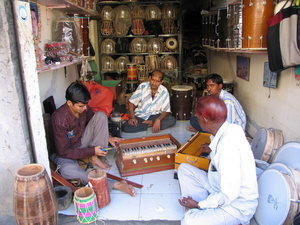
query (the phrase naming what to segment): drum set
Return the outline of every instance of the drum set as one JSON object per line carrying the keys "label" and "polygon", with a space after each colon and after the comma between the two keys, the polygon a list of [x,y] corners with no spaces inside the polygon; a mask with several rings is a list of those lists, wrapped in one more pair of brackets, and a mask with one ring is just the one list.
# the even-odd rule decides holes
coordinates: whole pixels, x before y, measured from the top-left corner
{"label": "drum set", "polygon": [[257,209],[254,218],[259,225],[274,224],[294,224],[293,220],[297,218],[298,213],[300,209],[300,160],[300,142],[296,142],[294,141],[283,144],[283,135],[281,131],[273,128],[266,129],[262,128],[257,131],[252,141],[251,146],[257,167],[258,187],[259,196]]}

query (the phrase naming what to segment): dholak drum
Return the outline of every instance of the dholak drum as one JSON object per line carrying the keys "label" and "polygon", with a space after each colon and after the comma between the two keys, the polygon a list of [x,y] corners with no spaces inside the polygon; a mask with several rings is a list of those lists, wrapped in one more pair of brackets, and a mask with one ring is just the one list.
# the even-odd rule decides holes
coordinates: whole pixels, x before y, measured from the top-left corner
{"label": "dholak drum", "polygon": [[127,80],[130,81],[137,81],[137,68],[136,64],[132,64],[134,63],[130,64],[127,64]]}
{"label": "dholak drum", "polygon": [[273,15],[275,6],[275,0],[267,0],[263,1],[259,0],[244,0],[243,3],[244,6],[242,11],[243,25],[242,35],[243,39],[242,44],[242,48],[253,49],[267,49],[267,42],[266,44],[268,27],[267,22]]}
{"label": "dholak drum", "polygon": [[258,180],[258,193],[259,191],[258,205],[254,216],[257,223],[261,225],[280,224],[285,224],[287,225],[292,223],[292,220],[296,213],[298,209],[298,202],[297,204],[298,196],[297,191],[294,183],[291,177],[281,172],[276,169],[266,169],[261,175]]}
{"label": "dholak drum", "polygon": [[101,208],[107,206],[110,202],[111,201],[109,188],[108,185],[107,176],[105,171],[98,169],[96,169],[89,172],[88,177],[88,179],[96,195],[97,199],[98,208]]}
{"label": "dholak drum", "polygon": [[227,30],[227,8],[220,8],[218,11],[218,19],[216,27],[217,33],[217,40],[216,47],[219,48],[226,48]]}
{"label": "dholak drum", "polygon": [[272,163],[279,162],[283,163],[295,169],[299,170],[300,168],[300,142],[287,142],[279,148],[279,149],[276,153],[273,158]]}
{"label": "dholak drum", "polygon": [[283,135],[282,131],[275,129],[271,128],[267,129],[269,130],[273,133],[274,137],[274,143],[270,158],[269,158],[268,162],[271,163],[275,154],[276,154],[276,152],[283,144]]}
{"label": "dholak drum", "polygon": [[272,132],[271,131],[264,128],[260,128],[255,135],[251,144],[251,148],[255,159],[257,159],[262,160],[267,162],[269,159],[270,158],[274,143],[274,136]]}
{"label": "dholak drum", "polygon": [[192,103],[193,99],[192,86],[176,85],[171,87],[171,105],[172,115],[178,120],[189,120],[191,116],[192,110]]}
{"label": "dholak drum", "polygon": [[237,3],[228,4],[227,24],[227,37],[228,37],[226,41],[227,48],[241,48],[242,46],[242,6],[241,2],[235,2]]}
{"label": "dholak drum", "polygon": [[228,80],[223,80],[223,89],[232,94],[233,94],[233,92],[234,82],[231,80],[232,81]]}
{"label": "dholak drum", "polygon": [[75,191],[74,196],[74,205],[77,217],[77,220],[81,223],[86,224],[91,223],[97,220],[98,216],[98,212],[97,201],[96,196],[93,189],[89,187],[84,187]]}

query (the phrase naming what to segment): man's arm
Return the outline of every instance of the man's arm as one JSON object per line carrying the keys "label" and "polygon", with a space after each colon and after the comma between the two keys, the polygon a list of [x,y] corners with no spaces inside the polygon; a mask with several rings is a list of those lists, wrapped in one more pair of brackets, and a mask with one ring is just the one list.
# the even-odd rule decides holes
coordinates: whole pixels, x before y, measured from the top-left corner
{"label": "man's arm", "polygon": [[128,101],[128,105],[129,115],[130,118],[129,118],[128,122],[130,125],[137,126],[138,122],[136,118],[135,117],[134,110],[136,106],[132,103],[133,102]]}
{"label": "man's arm", "polygon": [[152,128],[152,131],[155,133],[160,131],[161,121],[163,119],[168,116],[169,113],[167,112],[162,112],[159,117],[155,120]]}

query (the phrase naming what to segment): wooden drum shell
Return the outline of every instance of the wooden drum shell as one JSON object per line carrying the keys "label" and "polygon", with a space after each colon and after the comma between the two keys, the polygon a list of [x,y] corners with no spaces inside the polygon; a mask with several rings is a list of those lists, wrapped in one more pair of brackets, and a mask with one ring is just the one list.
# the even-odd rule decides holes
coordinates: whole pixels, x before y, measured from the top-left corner
{"label": "wooden drum shell", "polygon": [[193,91],[191,86],[177,85],[171,87],[171,105],[172,115],[178,120],[189,120],[191,116],[192,112],[193,93]]}

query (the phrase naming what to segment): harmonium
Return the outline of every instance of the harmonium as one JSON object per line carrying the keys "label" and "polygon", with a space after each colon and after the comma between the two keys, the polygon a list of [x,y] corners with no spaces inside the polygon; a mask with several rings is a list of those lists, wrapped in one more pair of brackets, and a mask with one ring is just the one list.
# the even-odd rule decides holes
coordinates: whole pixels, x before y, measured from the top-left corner
{"label": "harmonium", "polygon": [[165,170],[174,169],[175,155],[176,151],[180,148],[180,144],[173,136],[169,134],[164,135],[152,136],[122,140],[117,147],[116,158],[116,164],[118,169],[121,176],[129,176],[161,171]]}
{"label": "harmonium", "polygon": [[211,134],[198,132],[196,134],[191,137],[188,141],[179,148],[175,155],[175,171],[177,171],[180,164],[183,163],[187,163],[196,167],[204,170],[208,170],[210,160],[205,153],[202,153],[201,145],[206,143],[210,143],[211,142],[210,138]]}

